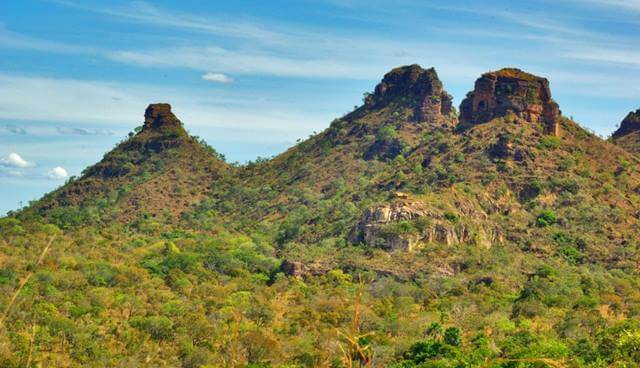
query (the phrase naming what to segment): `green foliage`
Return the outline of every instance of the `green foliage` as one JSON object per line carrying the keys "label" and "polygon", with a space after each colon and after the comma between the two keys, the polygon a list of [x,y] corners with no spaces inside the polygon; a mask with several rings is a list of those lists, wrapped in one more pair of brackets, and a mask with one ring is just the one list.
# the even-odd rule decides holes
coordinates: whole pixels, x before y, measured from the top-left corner
{"label": "green foliage", "polygon": [[543,149],[555,149],[559,147],[562,143],[562,141],[557,137],[553,135],[546,135],[542,137],[541,137],[539,142],[538,144],[538,148]]}
{"label": "green foliage", "polygon": [[[371,114],[372,107],[360,108],[277,157],[231,166],[203,142],[171,131],[159,142],[143,133],[128,140],[77,179],[27,209],[0,221],[0,305],[3,311],[14,294],[17,300],[0,331],[0,366],[23,367],[32,346],[32,365],[71,367],[97,366],[270,367],[435,367],[544,368],[544,358],[574,368],[637,366],[640,305],[638,222],[640,175],[636,159],[563,119],[561,139],[540,136],[539,126],[508,117],[453,130],[445,122],[414,121],[415,110],[404,105],[417,102],[406,98]],[[379,249],[376,242],[388,243],[387,235],[417,239],[411,251]],[[501,135],[508,136],[507,155],[497,160],[489,152]],[[37,260],[54,234],[56,238],[39,265]]]}
{"label": "green foliage", "polygon": [[450,327],[446,329],[444,333],[443,340],[446,344],[453,346],[460,346],[461,342],[460,329],[456,327]]}
{"label": "green foliage", "polygon": [[398,133],[395,127],[391,125],[385,125],[381,127],[377,130],[376,136],[376,140],[379,141],[390,141],[395,139],[398,138]]}
{"label": "green foliage", "polygon": [[14,283],[17,278],[17,275],[13,269],[9,268],[2,268],[4,269],[0,269],[0,285],[10,284]]}
{"label": "green foliage", "polygon": [[171,338],[173,335],[173,322],[169,318],[162,316],[153,316],[145,317],[137,316],[130,319],[129,324],[133,327],[141,330],[149,334],[153,339],[160,340],[165,340]]}
{"label": "green foliage", "polygon": [[543,210],[537,215],[536,220],[536,224],[540,227],[546,227],[554,224],[558,222],[558,219],[556,213],[551,210]]}
{"label": "green foliage", "polygon": [[570,263],[576,265],[582,263],[585,257],[584,254],[577,249],[573,246],[568,245],[559,248],[558,253],[566,259]]}

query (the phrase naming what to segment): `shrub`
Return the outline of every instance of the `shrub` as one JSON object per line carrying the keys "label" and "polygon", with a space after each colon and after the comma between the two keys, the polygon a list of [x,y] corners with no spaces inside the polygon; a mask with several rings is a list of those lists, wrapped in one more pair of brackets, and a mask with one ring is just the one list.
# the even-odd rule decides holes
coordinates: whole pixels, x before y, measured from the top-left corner
{"label": "shrub", "polygon": [[449,221],[453,223],[457,223],[459,219],[459,218],[455,213],[449,212],[445,212],[444,215],[445,218]]}
{"label": "shrub", "polygon": [[545,210],[538,214],[538,215],[536,219],[536,224],[540,227],[544,227],[549,226],[554,224],[558,222],[557,216],[553,211],[549,210]]}
{"label": "shrub", "polygon": [[566,246],[559,248],[558,253],[564,257],[570,264],[575,265],[583,262],[584,258],[584,254],[581,252],[576,248],[572,246]]}
{"label": "shrub", "polygon": [[543,190],[543,186],[541,182],[536,178],[533,178],[525,187],[524,191],[523,192],[523,196],[527,199],[531,199],[537,197]]}
{"label": "shrub", "polygon": [[456,327],[450,327],[445,330],[444,335],[444,342],[447,344],[454,346],[460,346],[461,342],[460,329]]}
{"label": "shrub", "polygon": [[398,134],[394,126],[390,125],[386,125],[379,128],[376,135],[376,140],[379,141],[389,141],[397,138]]}
{"label": "shrub", "polygon": [[152,316],[148,317],[133,317],[129,322],[131,326],[140,330],[147,332],[153,338],[157,340],[162,340],[171,338],[173,334],[173,322],[169,318],[162,316]]}
{"label": "shrub", "polygon": [[538,148],[543,149],[554,149],[560,146],[561,142],[561,141],[558,137],[551,135],[546,135],[548,136],[543,136],[540,140],[537,146]]}

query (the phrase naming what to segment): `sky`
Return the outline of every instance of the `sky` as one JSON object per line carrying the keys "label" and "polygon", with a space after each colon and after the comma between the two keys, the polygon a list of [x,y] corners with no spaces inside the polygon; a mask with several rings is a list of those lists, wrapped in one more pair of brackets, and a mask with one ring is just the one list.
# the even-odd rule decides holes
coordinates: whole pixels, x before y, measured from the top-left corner
{"label": "sky", "polygon": [[549,78],[553,95],[564,113],[606,138],[627,113],[640,107],[640,0],[459,1],[397,0],[200,1],[62,0],[0,0],[0,215],[18,208],[52,190],[97,161],[143,121],[144,110],[149,103],[169,102],[190,133],[201,137],[232,161],[243,163],[257,158],[274,156],[301,139],[326,128],[332,120],[348,112],[361,103],[363,93],[371,90],[387,71],[397,66],[415,63],[434,68],[458,105],[481,73],[510,65]]}

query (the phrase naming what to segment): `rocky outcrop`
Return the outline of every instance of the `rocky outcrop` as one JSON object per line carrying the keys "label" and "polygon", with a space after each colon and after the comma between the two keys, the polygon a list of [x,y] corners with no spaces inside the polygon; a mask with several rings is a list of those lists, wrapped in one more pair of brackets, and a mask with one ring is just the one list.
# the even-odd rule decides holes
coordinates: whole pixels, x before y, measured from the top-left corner
{"label": "rocky outcrop", "polygon": [[561,112],[558,105],[551,97],[548,80],[522,71],[514,68],[509,68],[484,74],[476,81],[474,90],[467,95],[460,106],[460,117],[461,123],[469,125],[487,122],[495,118],[502,117],[512,113],[528,122],[543,124],[547,134],[558,135],[559,123]]}
{"label": "rocky outcrop", "polygon": [[319,276],[325,274],[331,270],[331,265],[325,264],[321,262],[317,261],[309,262],[305,262],[300,260],[290,259],[284,259],[280,266],[280,271],[289,276],[293,276],[297,278],[302,278],[310,276]]}
{"label": "rocky outcrop", "polygon": [[612,134],[612,138],[617,138],[633,133],[640,132],[640,108],[634,112],[629,112],[625,119],[621,123],[619,128]]}
{"label": "rocky outcrop", "polygon": [[150,104],[147,108],[144,115],[145,119],[142,130],[131,142],[131,148],[138,150],[143,149],[155,151],[161,151],[184,143],[188,138],[188,134],[184,128],[182,122],[172,113],[170,104],[164,103],[158,103],[154,104]]}
{"label": "rocky outcrop", "polygon": [[417,64],[395,68],[387,73],[379,84],[375,87],[375,92],[366,98],[365,103],[366,108],[381,108],[393,102],[397,102],[410,105],[414,110],[414,121],[442,121],[444,117],[454,117],[455,113],[452,104],[452,97],[444,89],[434,68],[424,69]]}
{"label": "rocky outcrop", "polygon": [[407,200],[400,202],[381,205],[367,210],[361,219],[349,234],[349,241],[353,243],[364,243],[370,246],[378,247],[389,250],[398,250],[413,251],[419,243],[437,243],[450,245],[460,243],[474,243],[489,246],[494,242],[499,240],[499,235],[495,230],[487,231],[481,228],[473,229],[463,224],[457,222],[457,218],[451,214],[446,214],[430,209],[424,203]]}
{"label": "rocky outcrop", "polygon": [[618,129],[611,135],[611,140],[614,144],[618,145],[628,151],[634,153],[640,153],[640,108],[634,112],[630,112],[621,123]]}
{"label": "rocky outcrop", "polygon": [[154,104],[150,104],[147,108],[144,115],[145,119],[143,127],[143,130],[175,129],[182,129],[182,124],[178,118],[172,113],[170,104],[166,103],[158,103]]}

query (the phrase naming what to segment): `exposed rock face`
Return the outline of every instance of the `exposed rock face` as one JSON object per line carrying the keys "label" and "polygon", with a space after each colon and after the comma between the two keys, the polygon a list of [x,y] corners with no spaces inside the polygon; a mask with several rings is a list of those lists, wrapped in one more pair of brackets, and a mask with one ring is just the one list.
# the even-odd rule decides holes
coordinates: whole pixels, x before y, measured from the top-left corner
{"label": "exposed rock face", "polygon": [[628,151],[634,153],[640,153],[640,108],[634,112],[630,112],[621,123],[619,128],[611,135],[611,141]]}
{"label": "exposed rock face", "polygon": [[297,260],[289,259],[285,259],[281,264],[280,271],[287,275],[292,276],[299,278],[303,278],[309,276],[317,276],[325,274],[332,268],[319,262],[305,262]]}
{"label": "exposed rock face", "polygon": [[143,128],[144,130],[155,129],[173,129],[177,128],[182,129],[182,124],[178,118],[172,113],[170,104],[166,103],[157,103],[155,104],[150,104],[145,111],[145,119]]}
{"label": "exposed rock face", "polygon": [[149,149],[155,151],[159,151],[176,146],[184,142],[188,135],[181,122],[171,111],[171,105],[166,103],[156,103],[148,106],[145,112],[145,119],[142,132],[138,134],[131,143],[131,148],[136,149]]}
{"label": "exposed rock face", "polygon": [[551,97],[548,80],[513,68],[509,68],[484,74],[476,81],[474,91],[470,92],[463,101],[460,108],[461,112],[460,119],[463,124],[480,124],[511,113],[529,122],[544,124],[546,133],[558,135],[558,123],[561,113],[558,105]]}
{"label": "exposed rock face", "polygon": [[452,106],[452,97],[444,89],[434,68],[424,69],[417,64],[395,68],[387,73],[381,82],[376,87],[374,93],[367,98],[365,105],[370,108],[376,108],[383,107],[394,101],[408,103],[414,108],[414,119],[418,121],[433,121],[440,120],[444,117],[455,115]]}
{"label": "exposed rock face", "polygon": [[612,134],[612,138],[618,138],[625,135],[636,132],[640,132],[640,108],[634,112],[630,112],[621,123],[619,128]]}
{"label": "exposed rock face", "polygon": [[466,242],[478,243],[487,246],[500,238],[493,230],[488,234],[483,230],[475,232],[463,225],[454,223],[443,214],[430,209],[422,203],[406,200],[402,202],[382,205],[367,210],[362,218],[348,236],[351,243],[361,243],[389,250],[400,250],[413,251],[418,243],[441,243],[449,245]]}

